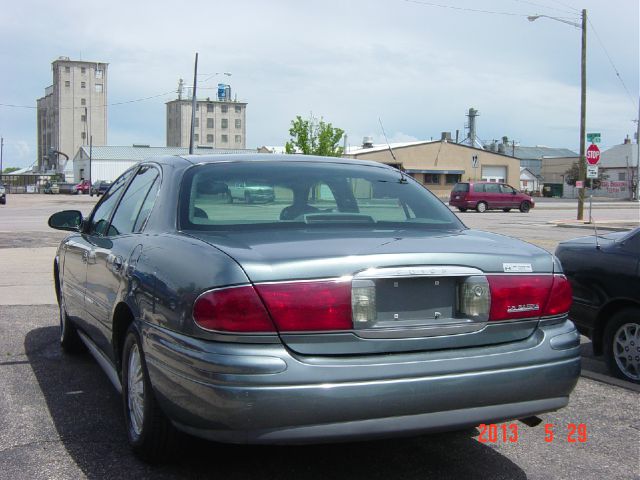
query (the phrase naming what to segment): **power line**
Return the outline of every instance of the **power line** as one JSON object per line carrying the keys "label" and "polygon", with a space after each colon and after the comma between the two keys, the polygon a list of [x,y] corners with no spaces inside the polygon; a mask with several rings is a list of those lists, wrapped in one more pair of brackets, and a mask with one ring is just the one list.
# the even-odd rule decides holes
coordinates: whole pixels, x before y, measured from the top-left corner
{"label": "power line", "polygon": [[617,77],[620,81],[628,96],[635,108],[636,102],[634,98],[631,94],[622,78],[613,61],[593,24],[588,17],[588,21],[596,37],[607,57]]}
{"label": "power line", "polygon": [[512,16],[518,16],[525,17],[528,15],[519,13],[509,12],[504,12],[484,10],[453,6],[433,3],[417,0],[403,0],[408,3],[413,3],[424,6],[443,8],[451,9],[460,11],[464,11],[476,13],[490,14]]}
{"label": "power line", "polygon": [[573,14],[577,12],[575,10],[571,11],[557,8],[542,4],[526,0],[512,0],[519,3],[521,3],[536,6],[551,10],[552,10],[564,13]]}
{"label": "power line", "polygon": [[[116,106],[144,101],[157,98],[171,94],[175,93],[175,90],[171,90],[171,91],[147,97],[125,101],[99,105],[86,106],[70,107],[58,107],[59,110],[71,109],[100,108],[112,106]],[[29,109],[37,109],[37,106],[33,106],[12,104],[0,103],[0,107],[20,108]]]}
{"label": "power line", "polygon": [[559,0],[552,0],[553,2],[561,5],[567,8],[568,8],[577,14],[581,13],[580,12],[580,10],[575,8],[568,4]]}

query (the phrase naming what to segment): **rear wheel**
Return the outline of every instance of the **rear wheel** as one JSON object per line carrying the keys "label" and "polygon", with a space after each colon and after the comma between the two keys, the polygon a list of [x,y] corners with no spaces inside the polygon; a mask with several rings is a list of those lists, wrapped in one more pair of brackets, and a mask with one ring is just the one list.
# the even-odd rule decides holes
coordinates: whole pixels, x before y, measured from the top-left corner
{"label": "rear wheel", "polygon": [[458,210],[461,212],[466,212],[467,210],[467,208],[462,207],[458,207]]}
{"label": "rear wheel", "polygon": [[124,342],[122,364],[122,389],[125,420],[129,441],[135,454],[145,461],[155,463],[166,457],[173,449],[177,432],[161,410],[154,395],[150,381],[139,334],[135,326],[131,324]]}
{"label": "rear wheel", "polygon": [[614,376],[635,383],[640,383],[640,309],[636,308],[628,308],[619,312],[613,316],[606,326],[604,334],[604,350],[605,360],[609,369]]}
{"label": "rear wheel", "polygon": [[528,201],[524,201],[520,204],[519,208],[520,212],[525,213],[529,212],[530,210],[530,204]]}
{"label": "rear wheel", "polygon": [[251,196],[247,191],[244,196],[245,198],[245,202],[249,204],[253,203],[253,200]]}
{"label": "rear wheel", "polygon": [[504,213],[505,212],[508,212],[512,209],[510,208],[503,208]]}
{"label": "rear wheel", "polygon": [[487,210],[488,206],[486,202],[478,202],[478,204],[476,206],[476,211],[480,213],[484,213]]}

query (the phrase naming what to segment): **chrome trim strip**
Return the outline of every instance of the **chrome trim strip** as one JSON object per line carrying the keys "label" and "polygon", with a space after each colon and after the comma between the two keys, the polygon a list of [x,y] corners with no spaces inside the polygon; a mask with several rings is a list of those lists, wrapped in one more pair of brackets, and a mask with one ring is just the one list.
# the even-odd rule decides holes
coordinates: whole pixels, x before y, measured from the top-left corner
{"label": "chrome trim strip", "polygon": [[421,266],[399,267],[394,267],[372,268],[356,273],[353,278],[362,279],[390,278],[407,277],[444,276],[450,277],[455,276],[466,276],[485,275],[482,271],[475,268],[456,266],[445,266]]}
{"label": "chrome trim strip", "polygon": [[110,361],[89,338],[82,331],[78,331],[79,336],[97,362],[104,371],[113,385],[120,395],[122,392],[122,387],[116,370]]}

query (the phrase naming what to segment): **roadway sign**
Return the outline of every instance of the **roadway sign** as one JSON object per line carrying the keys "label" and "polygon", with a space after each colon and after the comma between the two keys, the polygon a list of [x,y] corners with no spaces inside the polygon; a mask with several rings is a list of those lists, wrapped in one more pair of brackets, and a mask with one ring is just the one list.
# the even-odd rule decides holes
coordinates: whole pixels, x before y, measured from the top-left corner
{"label": "roadway sign", "polygon": [[601,141],[601,133],[587,133],[587,141],[593,143],[600,143]]}
{"label": "roadway sign", "polygon": [[591,165],[597,165],[599,161],[600,157],[600,151],[597,145],[593,144],[588,147],[586,154],[586,159],[588,164]]}
{"label": "roadway sign", "polygon": [[597,179],[598,177],[598,165],[587,165],[587,174],[586,178],[589,179]]}

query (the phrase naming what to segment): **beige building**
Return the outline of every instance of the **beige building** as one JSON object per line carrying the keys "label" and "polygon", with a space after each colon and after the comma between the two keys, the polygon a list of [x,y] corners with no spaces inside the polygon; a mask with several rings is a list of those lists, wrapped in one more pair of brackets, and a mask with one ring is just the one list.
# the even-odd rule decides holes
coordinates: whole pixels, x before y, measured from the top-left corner
{"label": "beige building", "polygon": [[[196,114],[194,128],[194,144],[209,147],[235,149],[246,149],[246,103],[229,100],[212,100],[208,99],[198,100],[196,106]],[[192,106],[191,100],[178,99],[166,103],[166,143],[168,147],[189,147]]]}
{"label": "beige building", "polygon": [[[52,62],[53,84],[45,89],[45,96],[37,100],[37,163],[39,171],[62,171],[64,165],[57,165],[55,158],[49,158],[50,149],[65,153],[71,159],[81,146],[88,145],[92,139],[94,145],[105,145],[107,141],[107,94],[108,90],[107,63],[70,60],[68,57],[61,57]],[[61,163],[65,160],[60,158]]]}
{"label": "beige building", "polygon": [[396,144],[391,145],[396,159],[395,161],[387,145],[374,145],[366,141],[361,148],[349,150],[345,157],[376,161],[401,168],[441,198],[447,198],[454,184],[459,181],[482,180],[507,183],[518,189],[520,182],[520,159],[502,154],[451,142],[446,139],[438,141],[427,141]]}

